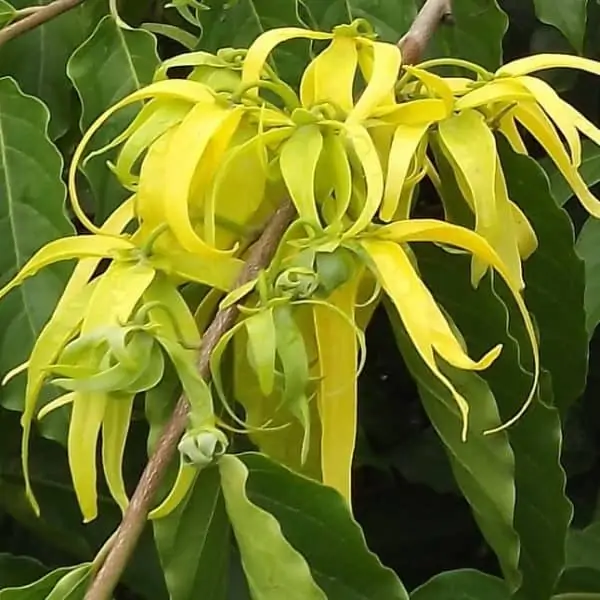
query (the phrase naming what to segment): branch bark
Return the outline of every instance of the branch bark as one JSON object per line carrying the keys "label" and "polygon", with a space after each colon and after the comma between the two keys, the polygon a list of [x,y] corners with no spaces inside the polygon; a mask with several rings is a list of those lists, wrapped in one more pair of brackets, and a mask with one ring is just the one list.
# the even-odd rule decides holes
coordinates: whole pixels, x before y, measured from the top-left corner
{"label": "branch bark", "polygon": [[[104,563],[100,568],[86,595],[84,600],[108,600],[113,592],[145,526],[154,496],[161,482],[168,465],[175,454],[177,445],[185,430],[189,406],[186,398],[182,395],[139,481]],[[427,0],[407,34],[397,43],[403,52],[403,63],[412,64],[419,61],[428,42],[439,23],[451,16],[451,0]],[[283,234],[294,217],[295,211],[291,202],[285,201],[275,213],[252,249],[248,260],[238,282],[241,285],[255,278],[259,271],[270,263]],[[209,374],[209,359],[218,341],[234,324],[238,311],[235,305],[219,312],[204,334],[198,362],[199,373],[206,378]]]}
{"label": "branch bark", "polygon": [[32,7],[37,9],[33,10],[29,14],[0,30],[0,46],[12,39],[37,27],[74,8],[83,3],[86,0],[55,0],[46,6]]}

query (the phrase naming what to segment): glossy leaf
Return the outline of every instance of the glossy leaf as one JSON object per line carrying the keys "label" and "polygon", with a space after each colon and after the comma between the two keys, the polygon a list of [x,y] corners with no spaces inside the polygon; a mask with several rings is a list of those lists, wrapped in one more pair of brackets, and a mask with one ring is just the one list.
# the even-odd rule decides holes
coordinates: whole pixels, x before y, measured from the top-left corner
{"label": "glossy leaf", "polygon": [[0,600],[41,600],[46,599],[61,582],[63,578],[77,572],[80,567],[64,567],[53,571],[36,581],[28,585],[19,587],[0,589]]}
{"label": "glossy leaf", "polygon": [[[73,101],[71,84],[66,75],[65,68],[70,55],[89,35],[106,9],[105,0],[89,0],[81,5],[10,41],[3,47],[0,56],[0,75],[9,75],[16,78],[24,91],[43,100],[50,110],[51,116],[49,132],[52,140],[62,136],[73,123],[76,106]],[[46,0],[12,0],[12,4],[16,9],[20,9],[47,4]]]}
{"label": "glossy leaf", "polygon": [[[48,111],[39,100],[23,94],[12,79],[3,77],[0,81],[0,237],[2,249],[0,263],[0,285],[6,284],[43,244],[72,232],[71,226],[64,214],[65,187],[60,178],[63,166],[60,154],[47,137]],[[48,268],[12,292],[0,304],[0,321],[3,325],[0,337],[0,372],[4,374],[27,358],[37,335],[49,317],[64,286],[66,272],[63,266]],[[14,410],[22,410],[24,378],[20,377],[10,382],[1,392],[2,404]]]}
{"label": "glossy leaf", "polygon": [[[67,72],[77,91],[82,105],[80,126],[83,131],[110,106],[151,81],[159,60],[156,51],[156,40],[153,34],[143,30],[122,29],[111,15],[106,15],[92,34],[73,54],[67,66]],[[107,168],[106,161],[114,158],[114,153],[109,152],[91,159],[83,169],[92,189],[96,222],[102,222],[114,208],[123,201],[126,195],[113,173]],[[103,146],[124,130],[136,114],[136,107],[132,106],[120,111],[100,130],[88,152]]]}
{"label": "glossy leaf", "polygon": [[40,561],[28,556],[17,556],[6,553],[0,553],[0,590],[9,587],[17,587],[27,585],[46,574],[48,570]]}
{"label": "glossy leaf", "polygon": [[466,569],[443,573],[434,577],[429,581],[412,592],[410,596],[411,600],[480,600],[509,600],[511,596],[506,585],[502,580],[492,576],[475,570]]}
{"label": "glossy leaf", "polygon": [[[407,600],[408,596],[401,582],[391,570],[383,566],[377,557],[368,549],[361,529],[353,518],[343,497],[337,491],[295,473],[260,454],[248,453],[237,456],[248,468],[249,476],[245,487],[250,501],[274,516],[280,524],[284,536],[306,559],[316,582],[326,595],[327,600]],[[291,597],[287,592],[285,598]]]}
{"label": "glossy leaf", "polygon": [[192,490],[174,512],[163,518],[153,521],[155,539],[163,568],[171,600],[190,600],[196,597],[200,589],[205,600],[221,600],[225,598],[229,561],[230,545],[230,531],[217,469],[211,468],[202,471],[196,480]]}
{"label": "glossy leaf", "polygon": [[[596,185],[600,180],[600,147],[588,140],[582,141],[582,161],[579,171],[586,184],[590,187]],[[549,178],[552,195],[559,206],[566,204],[574,195],[572,189],[550,159],[545,158],[540,161]]]}
{"label": "glossy leaf", "polygon": [[576,249],[578,254],[583,261],[585,268],[585,280],[586,284],[584,302],[586,317],[586,328],[590,340],[597,326],[600,322],[600,254],[598,250],[600,242],[600,220],[593,218],[588,218],[579,234],[576,245]]}
{"label": "glossy leaf", "polygon": [[534,0],[536,14],[539,20],[545,23],[553,26],[560,30],[570,42],[575,50],[580,53],[582,52],[587,20],[587,8],[588,0],[561,0],[559,3],[554,0]]}
{"label": "glossy leaf", "polygon": [[459,392],[466,398],[470,405],[469,428],[466,442],[461,441],[462,419],[452,395],[433,375],[417,353],[393,307],[386,303],[387,309],[397,343],[406,364],[418,387],[422,403],[433,425],[446,448],[456,480],[464,496],[471,506],[476,520],[484,536],[497,555],[505,575],[511,586],[516,587],[520,580],[518,565],[520,547],[518,534],[513,527],[515,504],[514,474],[515,459],[505,432],[485,437],[482,432],[497,426],[500,420],[495,398],[485,381],[476,374],[446,367],[444,371],[451,379]]}
{"label": "glossy leaf", "polygon": [[544,172],[534,161],[510,151],[504,142],[499,145],[510,197],[522,209],[534,228],[539,241],[538,250],[524,263],[524,277],[526,282],[525,301],[535,317],[539,329],[541,365],[551,373],[555,404],[562,416],[583,391],[587,374],[588,352],[584,306],[584,295],[588,294],[584,266],[574,250],[574,236],[572,222],[565,211],[556,207],[552,199]]}

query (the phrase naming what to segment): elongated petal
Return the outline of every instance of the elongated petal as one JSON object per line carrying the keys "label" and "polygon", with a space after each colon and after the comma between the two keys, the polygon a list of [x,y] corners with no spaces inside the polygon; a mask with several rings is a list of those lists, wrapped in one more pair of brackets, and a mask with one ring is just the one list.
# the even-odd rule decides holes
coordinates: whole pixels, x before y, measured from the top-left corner
{"label": "elongated petal", "polygon": [[360,162],[366,183],[367,193],[364,203],[356,220],[344,234],[344,236],[350,238],[366,228],[371,222],[378,210],[382,200],[384,189],[384,179],[380,160],[372,139],[365,128],[359,125],[346,126],[347,136],[354,148],[357,157]]}
{"label": "elongated petal", "polygon": [[181,458],[177,476],[172,488],[169,493],[161,503],[149,513],[148,518],[152,520],[163,518],[167,516],[180,505],[187,495],[189,491],[193,486],[199,471],[195,466],[185,464]]}
{"label": "elongated petal", "polygon": [[392,91],[396,82],[401,64],[401,56],[399,48],[393,44],[378,42],[372,42],[373,54],[373,69],[365,89],[347,118],[346,123],[350,125],[357,124],[368,118],[374,110]]}
{"label": "elongated petal", "polygon": [[426,123],[419,125],[399,125],[395,131],[389,156],[388,168],[382,205],[380,211],[380,218],[387,223],[394,218],[411,163],[420,144],[429,128],[430,124]]}
{"label": "elongated petal", "polygon": [[47,374],[47,367],[54,362],[66,343],[75,333],[83,320],[85,312],[94,289],[96,282],[92,282],[57,307],[50,319],[39,334],[29,357],[24,407],[21,419],[21,425],[23,429],[21,447],[21,457],[27,498],[38,515],[39,506],[34,496],[31,486],[28,460],[31,425],[39,395]]}
{"label": "elongated petal", "polygon": [[514,113],[518,121],[534,136],[550,157],[573,190],[586,210],[595,217],[600,217],[600,201],[590,191],[578,171],[571,163],[568,155],[556,130],[551,122],[539,107],[534,104],[525,103],[517,106]]}
{"label": "elongated petal", "polygon": [[83,136],[73,155],[68,177],[69,194],[75,215],[88,230],[94,233],[100,233],[99,228],[88,219],[81,207],[76,189],[76,177],[77,169],[82,159],[87,146],[95,134],[100,128],[114,113],[131,104],[151,98],[159,98],[184,100],[194,104],[199,103],[210,104],[215,102],[209,88],[199,83],[187,80],[173,80],[156,82],[136,91],[111,107],[97,119],[92,124]]}
{"label": "elongated petal", "polygon": [[280,166],[282,175],[288,190],[300,217],[307,220],[316,226],[320,226],[320,219],[317,208],[314,188],[317,165],[323,146],[323,137],[317,125],[305,125],[298,129],[283,146],[280,156]]}
{"label": "elongated petal", "polygon": [[[318,366],[319,372],[318,393],[317,397],[321,426],[321,459],[323,483],[337,489],[351,506],[351,470],[357,431],[357,366],[358,348],[356,334],[346,321],[323,305],[315,305],[313,311],[314,325],[319,357]],[[351,281],[339,288],[328,298],[328,302],[335,306],[354,322],[354,317],[357,289],[361,277],[354,277]]]}
{"label": "elongated petal", "polygon": [[566,140],[570,150],[572,163],[578,168],[581,163],[581,143],[578,132],[575,126],[575,122],[570,105],[560,98],[553,88],[543,81],[534,77],[524,76],[516,80],[532,94],[540,105],[552,119]]}
{"label": "elongated petal", "polygon": [[[180,123],[191,109],[190,103],[183,100],[174,100],[167,103],[159,101],[151,117],[149,118],[133,132],[125,142],[119,153],[115,166],[115,173],[123,186],[130,188],[137,183],[139,177],[132,173],[135,164],[142,155],[149,147],[154,142],[167,130]],[[152,106],[156,101],[146,106]]]}
{"label": "elongated petal", "polygon": [[107,270],[100,279],[94,290],[88,306],[82,326],[82,336],[108,324],[121,324],[128,321],[132,313],[145,291],[151,283],[155,276],[155,271],[150,266],[142,264],[132,264],[114,262]]}
{"label": "elongated petal", "polygon": [[[472,110],[467,110],[458,115],[439,124],[439,137],[442,148],[454,171],[459,173],[468,189],[466,191],[472,200],[476,221],[476,231],[489,241],[505,262],[512,274],[512,278],[523,286],[521,264],[514,230],[509,226],[511,217],[505,183],[497,155],[495,141],[481,114]],[[472,277],[474,282],[479,281],[485,272],[485,266],[474,257]],[[477,153],[473,153],[472,148],[477,147]]]}
{"label": "elongated petal", "polygon": [[68,438],[68,459],[75,493],[83,516],[86,523],[95,519],[97,515],[97,492],[96,483],[97,479],[96,458],[97,447],[101,424],[104,417],[107,399],[106,394],[82,394],[76,393],[73,399]]}
{"label": "elongated petal", "polygon": [[522,407],[515,416],[508,421],[503,427],[513,423],[525,412],[533,400],[538,386],[540,369],[538,344],[533,324],[526,306],[519,291],[519,281],[514,279],[513,274],[508,270],[500,257],[484,238],[472,231],[466,228],[436,220],[420,219],[411,219],[384,226],[375,234],[382,239],[392,240],[398,243],[421,242],[431,242],[451,245],[463,250],[467,250],[494,269],[503,279],[507,285],[520,312],[531,344],[534,368],[532,387]]}
{"label": "elongated petal", "polygon": [[353,96],[354,84],[358,61],[356,42],[353,38],[345,36],[335,36],[330,45],[313,60],[306,70],[301,83],[300,94],[302,104],[308,108],[318,103],[332,103],[346,113],[350,112],[354,104]]}
{"label": "elongated petal", "polygon": [[271,394],[274,388],[275,376],[276,342],[276,332],[272,309],[266,309],[255,314],[244,320],[244,323],[248,338],[248,358],[256,374],[260,387],[262,393],[267,396]]}
{"label": "elongated petal", "polygon": [[467,439],[469,405],[466,399],[459,393],[451,382],[438,368],[435,358],[436,353],[449,363],[459,368],[473,370],[481,370],[487,368],[499,354],[502,346],[497,346],[476,363],[470,359],[455,336],[445,317],[440,310],[431,294],[415,271],[410,261],[400,246],[392,242],[380,241],[364,241],[363,246],[375,264],[377,276],[387,294],[394,304],[415,347],[425,363],[439,381],[450,391],[461,413],[463,421],[462,439]]}
{"label": "elongated petal", "polygon": [[501,102],[508,103],[532,99],[532,95],[514,80],[509,79],[507,80],[496,80],[474,89],[460,98],[456,100],[456,110],[463,110],[475,108],[492,103]]}
{"label": "elongated petal", "polygon": [[350,165],[343,138],[340,134],[335,133],[326,136],[324,140],[324,148],[323,152],[327,158],[328,164],[331,169],[329,176],[333,178],[333,189],[335,197],[335,202],[336,210],[332,222],[337,224],[347,212],[351,200],[352,186],[352,175]]}
{"label": "elongated petal", "polygon": [[498,126],[498,130],[502,133],[516,153],[527,155],[528,153],[527,148],[517,127],[515,119],[511,110],[511,112],[503,116],[499,121]]}
{"label": "elongated petal", "polygon": [[510,207],[512,215],[512,219],[515,225],[517,236],[517,240],[519,253],[524,261],[534,253],[538,246],[538,240],[535,231],[526,216],[517,205],[510,201]]}
{"label": "elongated petal", "polygon": [[11,290],[23,283],[26,279],[34,275],[43,268],[57,262],[67,260],[90,257],[106,258],[115,257],[121,252],[135,248],[129,241],[109,236],[95,235],[82,235],[62,238],[50,242],[41,248],[4,287],[0,289],[0,298],[4,297]]}
{"label": "elongated petal", "polygon": [[443,102],[447,111],[452,111],[455,103],[454,95],[451,87],[446,83],[445,79],[426,70],[414,67],[405,64],[404,69],[428,88],[430,94],[438,96]]}
{"label": "elongated petal", "polygon": [[242,77],[242,83],[246,84],[258,81],[261,77],[264,66],[270,54],[276,46],[286,41],[294,39],[327,40],[332,39],[333,34],[311,31],[303,28],[286,27],[273,29],[264,33],[258,37],[248,50],[243,66]]}
{"label": "elongated petal", "polygon": [[373,116],[381,119],[390,124],[405,125],[418,125],[424,123],[431,123],[440,121],[450,116],[447,105],[443,100],[434,98],[426,98],[401,103],[394,106],[385,106],[375,110]]}
{"label": "elongated petal", "polygon": [[[211,161],[214,165],[221,156],[207,156],[208,146],[214,136],[218,136],[222,128],[227,128],[228,124],[233,124],[233,133],[243,114],[238,110],[231,111],[218,105],[210,107],[199,105],[190,111],[169,140],[169,146],[166,156],[165,177],[162,194],[166,219],[174,235],[185,250],[196,253],[208,259],[217,257],[224,252],[208,245],[194,230],[190,218],[191,187],[198,169],[202,168],[201,161]],[[213,174],[208,173],[208,180]]]}
{"label": "elongated petal", "polygon": [[533,72],[554,68],[570,68],[585,71],[593,74],[600,75],[600,63],[594,60],[575,55],[559,54],[537,54],[516,60],[508,63],[499,68],[496,72],[496,76],[517,76],[526,75]]}
{"label": "elongated petal", "polygon": [[107,398],[104,416],[102,423],[102,462],[107,485],[112,496],[124,513],[129,501],[124,482],[122,468],[127,437],[129,431],[134,399],[134,394],[120,394],[112,393]]}

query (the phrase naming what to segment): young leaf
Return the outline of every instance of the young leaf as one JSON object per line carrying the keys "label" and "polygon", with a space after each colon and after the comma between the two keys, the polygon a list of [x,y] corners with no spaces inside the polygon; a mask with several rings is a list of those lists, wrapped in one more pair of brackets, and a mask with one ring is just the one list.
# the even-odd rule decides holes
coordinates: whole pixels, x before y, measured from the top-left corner
{"label": "young leaf", "polygon": [[410,600],[455,600],[459,599],[464,600],[507,600],[511,598],[508,588],[502,580],[492,576],[475,570],[466,569],[443,573],[434,577],[411,593]]}
{"label": "young leaf", "polygon": [[[11,40],[4,46],[0,55],[0,75],[10,75],[18,81],[24,91],[41,99],[50,109],[51,117],[49,129],[51,139],[60,138],[69,128],[74,120],[75,109],[73,101],[71,85],[65,73],[65,67],[72,52],[91,32],[100,18],[106,11],[106,4],[101,0],[90,0],[22,35]],[[21,9],[46,4],[45,0],[12,0],[11,4],[17,9]]]}
{"label": "young leaf", "polygon": [[327,600],[327,596],[314,580],[309,567],[302,555],[295,550],[286,539],[276,518],[252,502],[247,495],[249,471],[244,462],[234,455],[224,455],[219,462],[222,489],[229,518],[240,550],[242,563],[252,596],[256,600],[280,600],[284,598],[291,600]]}
{"label": "young leaf", "polygon": [[[131,29],[122,29],[111,15],[106,15],[91,36],[74,52],[67,65],[67,72],[77,91],[82,105],[81,127],[82,132],[106,109],[132,92],[151,82],[155,69],[159,62],[154,35],[146,31]],[[96,221],[101,222],[125,197],[125,192],[105,163],[115,156],[113,152],[92,158],[83,169],[93,191]],[[136,114],[136,107],[128,107],[113,117],[97,135],[93,147],[88,148],[90,152],[107,144],[128,125]]]}
{"label": "young leaf", "polygon": [[[405,588],[393,572],[382,565],[378,558],[368,549],[361,529],[352,516],[344,499],[337,491],[296,473],[258,453],[244,453],[236,458],[246,466],[248,474],[246,489],[249,501],[277,519],[285,537],[307,561],[315,581],[325,593],[328,600],[409,600]],[[286,594],[280,597],[292,597]]]}
{"label": "young leaf", "polygon": [[[40,101],[22,93],[12,78],[1,78],[0,84],[0,237],[2,250],[0,254],[0,287],[10,280],[42,245],[71,232],[71,226],[64,214],[65,187],[61,180],[62,160],[59,153],[47,137],[48,111]],[[33,280],[26,282],[0,303],[0,321],[5,325],[0,335],[0,372],[4,374],[26,359],[39,332],[49,316],[65,284],[65,268],[49,268]],[[12,409],[21,410],[23,403],[23,378],[17,378],[2,389],[2,404]]]}

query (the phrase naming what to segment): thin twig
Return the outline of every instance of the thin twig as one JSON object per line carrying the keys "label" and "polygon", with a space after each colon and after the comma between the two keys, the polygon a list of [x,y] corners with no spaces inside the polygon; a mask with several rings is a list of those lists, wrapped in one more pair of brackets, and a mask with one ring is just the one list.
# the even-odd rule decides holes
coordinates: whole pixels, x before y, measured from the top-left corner
{"label": "thin twig", "polygon": [[[177,445],[186,427],[189,404],[182,395],[154,450],[140,479],[105,561],[87,592],[84,600],[108,600],[119,581],[146,523],[153,499],[169,464],[175,454]],[[270,263],[283,234],[294,217],[295,209],[288,200],[274,214],[260,237],[251,250],[249,258],[238,282],[238,286],[255,278],[259,271]],[[403,51],[404,63],[414,63],[420,59],[428,41],[438,24],[450,15],[451,0],[427,0],[408,33],[400,40],[399,45]],[[225,332],[234,324],[238,311],[235,305],[220,311],[204,334],[200,351],[198,368],[201,375],[206,378],[209,373],[209,361],[213,350]]]}
{"label": "thin twig", "polygon": [[32,9],[30,13],[0,30],[0,46],[12,39],[45,23],[81,4],[84,0],[55,0],[47,5],[37,7],[37,11]]}
{"label": "thin twig", "polygon": [[[166,426],[151,457],[142,475],[105,561],[85,596],[85,600],[105,600],[109,598],[116,585],[145,526],[154,496],[161,482],[167,468],[175,453],[177,445],[186,428],[189,403],[183,395],[179,401],[169,422]],[[269,264],[285,231],[295,215],[295,210],[291,202],[286,200],[270,219],[262,234],[250,251],[250,255],[237,283],[241,285],[255,278],[260,270]],[[209,374],[209,359],[215,347],[221,338],[234,324],[239,309],[234,305],[218,312],[211,324],[203,335],[199,356],[198,369],[202,377],[207,378]]]}
{"label": "thin twig", "polygon": [[413,22],[409,30],[401,39],[398,44],[402,51],[404,64],[414,64],[420,61],[430,40],[438,26],[440,22],[448,22],[452,17],[452,4],[451,0],[427,0]]}

